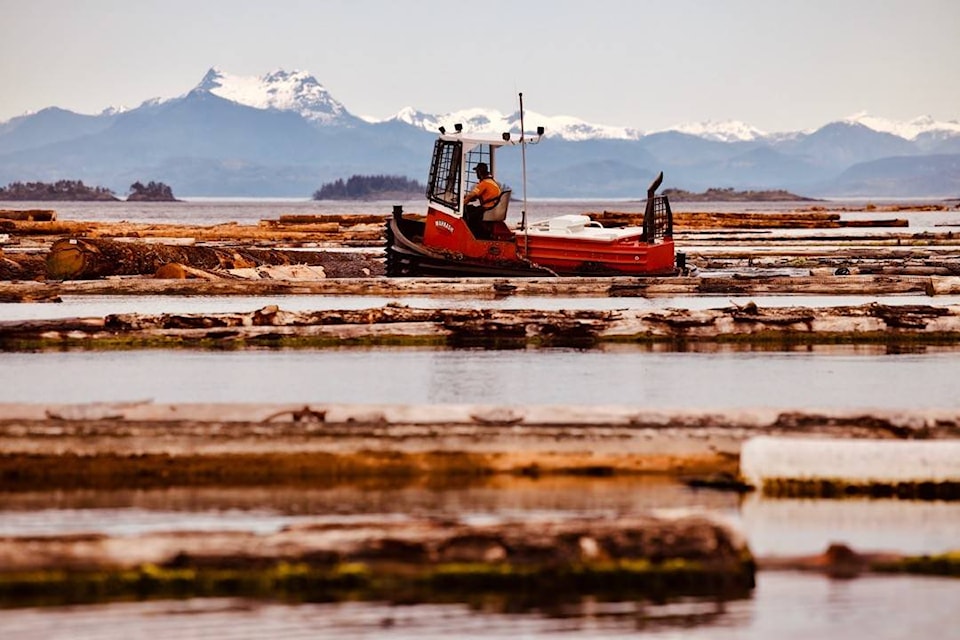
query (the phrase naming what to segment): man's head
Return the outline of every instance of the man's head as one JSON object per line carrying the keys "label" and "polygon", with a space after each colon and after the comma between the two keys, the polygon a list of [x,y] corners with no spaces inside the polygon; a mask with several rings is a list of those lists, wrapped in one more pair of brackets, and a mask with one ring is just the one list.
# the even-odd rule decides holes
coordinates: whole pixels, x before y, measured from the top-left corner
{"label": "man's head", "polygon": [[475,167],[476,175],[481,179],[485,178],[489,176],[489,171],[488,167],[486,163],[480,162]]}

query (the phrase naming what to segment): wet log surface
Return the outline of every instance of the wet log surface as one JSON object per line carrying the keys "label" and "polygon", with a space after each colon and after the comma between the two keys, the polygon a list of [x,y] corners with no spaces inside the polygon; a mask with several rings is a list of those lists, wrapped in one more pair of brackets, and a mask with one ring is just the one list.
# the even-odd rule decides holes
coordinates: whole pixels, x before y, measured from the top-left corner
{"label": "wet log surface", "polygon": [[544,603],[591,594],[637,598],[703,594],[744,598],[754,586],[754,562],[742,538],[725,526],[706,516],[690,514],[679,517],[630,516],[613,519],[577,519],[537,522],[511,521],[485,525],[454,521],[360,522],[352,526],[320,524],[291,525],[276,533],[264,535],[242,532],[158,533],[121,537],[90,534],[25,538],[0,538],[0,604],[106,601],[119,598],[223,596],[330,600],[459,601],[482,594],[507,594],[533,601],[540,592]]}
{"label": "wet log surface", "polygon": [[157,279],[146,277],[119,277],[88,281],[0,282],[0,295],[11,301],[21,298],[26,300],[51,299],[65,295],[114,295],[118,296],[173,295],[246,295],[250,296],[298,294],[402,296],[468,296],[480,299],[494,299],[512,296],[602,297],[655,297],[684,295],[699,296],[804,294],[809,295],[960,295],[960,276],[817,275],[808,277],[758,275],[754,277],[732,276],[653,278],[616,277],[610,278],[530,278],[512,279],[490,278],[393,278],[337,277],[331,274],[331,269],[363,270],[364,258],[355,260],[348,254],[333,254],[341,266],[333,267],[326,261],[322,266],[329,279],[318,281],[212,279]]}
{"label": "wet log surface", "polygon": [[614,475],[663,474],[686,477],[737,477],[740,447],[751,437],[766,435],[907,440],[954,439],[960,436],[960,414],[951,411],[883,412],[820,412],[752,410],[717,412],[648,412],[625,406],[359,405],[325,404],[305,405],[182,404],[170,405],[144,402],[76,405],[0,405],[0,475],[7,490],[78,487],[310,484],[361,478],[403,478],[433,477],[480,483],[496,475]]}
{"label": "wet log surface", "polygon": [[[322,265],[333,260],[329,253],[313,251],[285,251],[276,249],[238,248],[222,248],[202,246],[181,246],[135,242],[120,242],[115,240],[70,238],[54,242],[46,259],[46,277],[53,280],[90,279],[114,276],[155,274],[163,266],[173,263],[182,264],[199,269],[216,271],[247,268],[262,265],[288,265],[293,264]],[[339,259],[343,261],[350,257],[340,254]]]}
{"label": "wet log surface", "polygon": [[[904,219],[889,218],[872,220],[841,220],[841,213],[813,211],[799,211],[795,212],[758,213],[754,212],[673,212],[673,222],[677,231],[725,228],[748,229],[835,229],[849,227],[908,227],[908,221]],[[632,226],[643,226],[643,213],[604,211],[588,213],[589,217],[605,226],[615,227]]]}
{"label": "wet log surface", "polygon": [[665,344],[681,345],[722,343],[791,345],[828,344],[930,344],[953,345],[960,343],[960,307],[867,304],[859,306],[762,308],[751,303],[707,310],[664,309],[660,310],[619,309],[610,311],[590,310],[421,309],[395,304],[360,310],[285,311],[275,304],[247,313],[193,314],[112,314],[104,317],[0,322],[0,347],[6,350],[73,347],[221,347],[225,344],[317,347],[350,344],[428,344],[452,347],[514,348],[519,347],[595,347],[606,343]]}

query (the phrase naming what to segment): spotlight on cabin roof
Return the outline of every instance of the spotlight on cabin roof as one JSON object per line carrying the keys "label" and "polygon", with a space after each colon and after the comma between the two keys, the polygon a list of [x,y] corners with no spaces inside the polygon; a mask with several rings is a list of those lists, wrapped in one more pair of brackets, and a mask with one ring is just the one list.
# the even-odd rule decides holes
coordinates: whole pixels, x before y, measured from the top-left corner
{"label": "spotlight on cabin roof", "polygon": [[538,126],[537,128],[537,132],[538,136],[540,136],[544,135],[545,131],[545,127],[543,126]]}
{"label": "spotlight on cabin roof", "polygon": [[508,142],[510,139],[511,135],[509,131],[502,133],[502,137],[503,141]]}
{"label": "spotlight on cabin roof", "polygon": [[443,135],[446,133],[446,130],[444,126],[440,126],[439,129],[439,130],[442,136]]}
{"label": "spotlight on cabin roof", "polygon": [[463,129],[463,127],[462,123],[456,123],[454,126],[455,130],[457,133],[461,133]]}

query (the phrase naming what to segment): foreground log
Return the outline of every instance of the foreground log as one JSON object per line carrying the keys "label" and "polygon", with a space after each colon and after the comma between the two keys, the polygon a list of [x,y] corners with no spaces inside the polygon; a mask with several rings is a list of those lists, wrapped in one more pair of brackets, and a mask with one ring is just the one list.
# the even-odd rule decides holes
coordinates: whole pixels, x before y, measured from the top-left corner
{"label": "foreground log", "polygon": [[221,596],[308,600],[393,600],[453,602],[488,593],[523,597],[530,606],[594,594],[629,598],[692,595],[745,597],[754,586],[754,562],[741,535],[707,516],[689,514],[678,517],[628,516],[615,519],[578,519],[531,523],[520,521],[489,525],[428,521],[294,524],[277,533],[265,535],[232,531],[156,533],[125,537],[98,535],[0,538],[0,604],[9,605],[104,601],[132,597],[214,597]]}

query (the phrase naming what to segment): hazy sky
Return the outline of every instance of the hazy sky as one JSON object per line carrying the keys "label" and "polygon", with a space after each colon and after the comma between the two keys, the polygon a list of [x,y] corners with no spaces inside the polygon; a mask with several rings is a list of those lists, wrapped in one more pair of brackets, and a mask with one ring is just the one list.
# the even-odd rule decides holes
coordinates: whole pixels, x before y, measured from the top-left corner
{"label": "hazy sky", "polygon": [[260,75],[279,68],[308,70],[353,114],[388,117],[407,105],[434,114],[475,106],[514,112],[518,90],[524,93],[525,107],[548,115],[573,115],[591,122],[650,130],[690,121],[738,119],[771,132],[815,127],[860,111],[901,121],[926,114],[940,120],[960,120],[960,0],[489,0],[480,3],[445,0],[0,0],[0,121],[53,105],[87,114],[120,105],[131,107],[153,97],[171,98],[188,92],[212,65],[238,75]]}

